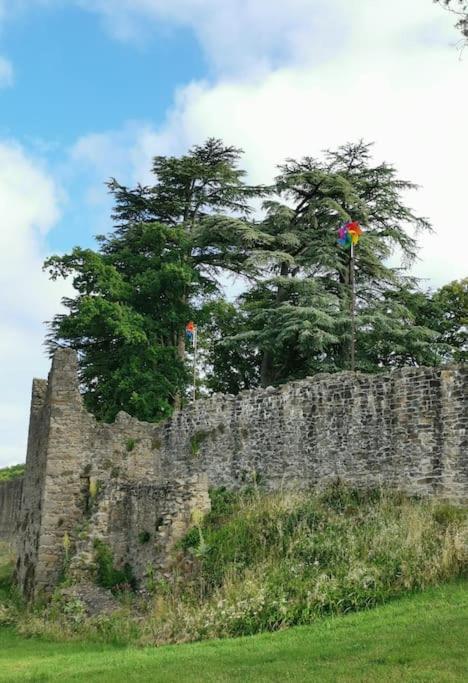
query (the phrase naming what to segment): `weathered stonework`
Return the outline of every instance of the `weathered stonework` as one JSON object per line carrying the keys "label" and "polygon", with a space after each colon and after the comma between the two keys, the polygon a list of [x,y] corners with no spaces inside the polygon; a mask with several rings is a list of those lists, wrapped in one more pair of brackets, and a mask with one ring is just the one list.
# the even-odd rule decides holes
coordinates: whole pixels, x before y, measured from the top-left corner
{"label": "weathered stonework", "polygon": [[358,373],[324,374],[276,388],[244,392],[237,396],[215,396],[193,403],[160,426],[159,436],[161,444],[155,455],[158,469],[167,478],[201,470],[207,473],[211,485],[239,486],[255,474],[268,488],[309,486],[338,478],[357,486],[386,485],[414,494],[428,495],[435,494],[454,500],[466,501],[468,497],[468,373],[467,367],[453,366],[442,368],[408,368],[381,375],[365,375]]}
{"label": "weathered stonework", "polygon": [[20,512],[23,480],[22,476],[5,482],[0,482],[0,540],[10,541],[14,540]]}
{"label": "weathered stonework", "polygon": [[209,508],[208,483],[205,474],[186,475],[183,479],[166,482],[154,466],[153,441],[154,425],[140,423],[121,412],[114,425],[100,424],[84,409],[79,391],[76,354],[69,350],[60,350],[55,355],[48,381],[34,380],[26,468],[17,538],[18,552],[15,578],[25,594],[32,597],[53,587],[71,557],[71,570],[84,578],[93,567],[93,542],[97,538],[110,545],[117,565],[131,564],[137,579],[142,580],[149,565],[160,573],[167,564],[171,548],[188,527],[194,508],[204,512]]}
{"label": "weathered stonework", "polygon": [[466,367],[412,368],[375,376],[350,373],[321,375],[274,389],[248,391],[236,396],[214,396],[191,404],[160,425],[140,422],[121,412],[113,425],[99,423],[84,409],[78,387],[76,356],[70,349],[56,352],[48,381],[34,380],[27,460],[19,524],[17,579],[27,596],[54,587],[67,557],[72,557],[70,570],[84,576],[92,566],[94,538],[108,543],[118,564],[130,563],[138,580],[144,580],[150,566],[160,573],[169,565],[171,547],[186,529],[194,510],[206,511],[209,507],[208,486],[240,487],[255,478],[269,488],[317,486],[337,478],[357,486],[385,485],[418,495],[437,495],[460,503],[468,500],[468,407],[467,403],[468,373]]}

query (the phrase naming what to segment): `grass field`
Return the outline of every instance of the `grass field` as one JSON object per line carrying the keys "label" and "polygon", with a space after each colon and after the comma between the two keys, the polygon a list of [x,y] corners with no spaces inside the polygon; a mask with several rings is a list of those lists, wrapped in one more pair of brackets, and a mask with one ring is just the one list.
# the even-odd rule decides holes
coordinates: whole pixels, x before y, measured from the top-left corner
{"label": "grass field", "polygon": [[55,643],[36,638],[24,639],[9,628],[0,628],[0,681],[93,681],[117,683],[121,681],[149,681],[160,683],[251,681],[389,682],[396,681],[443,683],[468,680],[468,581],[446,585],[400,599],[375,609],[346,616],[323,618],[312,626],[295,628],[276,633],[229,640],[219,640],[193,644],[139,649],[71,642]]}

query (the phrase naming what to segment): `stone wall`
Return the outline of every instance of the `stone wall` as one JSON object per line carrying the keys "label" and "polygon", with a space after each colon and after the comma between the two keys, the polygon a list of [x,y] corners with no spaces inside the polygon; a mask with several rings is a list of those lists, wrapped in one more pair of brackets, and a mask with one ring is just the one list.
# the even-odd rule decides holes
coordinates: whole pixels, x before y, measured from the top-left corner
{"label": "stone wall", "polygon": [[[97,538],[109,544],[118,564],[132,561],[138,579],[144,579],[144,567],[151,560],[154,565],[161,568],[167,563],[170,548],[188,526],[193,508],[205,511],[209,508],[208,485],[205,475],[187,475],[178,481],[165,482],[155,464],[153,440],[156,426],[137,422],[122,412],[113,425],[101,424],[84,409],[79,389],[76,354],[69,350],[59,350],[54,357],[48,381],[34,380],[33,385],[28,447],[19,526],[16,579],[24,594],[31,598],[53,588],[71,557],[75,572],[92,568],[93,542]],[[139,538],[143,532],[151,534],[147,543],[140,543]]]}
{"label": "stone wall", "polygon": [[194,510],[204,513],[210,509],[207,480],[196,477],[185,482],[177,481],[160,485],[149,482],[130,483],[124,480],[116,481],[108,480],[96,494],[88,512],[84,515],[75,540],[74,555],[70,567],[72,575],[79,580],[91,580],[94,569],[95,539],[99,540],[111,547],[116,567],[130,566],[134,576],[142,585],[149,576],[156,578],[163,576],[170,563],[172,549],[191,524]]}
{"label": "stone wall", "polygon": [[356,486],[384,485],[398,488],[412,494],[433,495],[464,503],[468,498],[467,398],[468,376],[466,367],[402,369],[389,374],[375,376],[347,373],[319,376],[277,388],[242,393],[238,396],[214,396],[191,404],[160,425],[142,423],[121,412],[113,425],[98,423],[83,407],[78,385],[76,357],[70,349],[56,352],[48,381],[34,380],[26,472],[23,489],[17,572],[18,582],[28,596],[52,588],[71,554],[73,568],[78,574],[91,566],[94,540],[99,537],[111,546],[117,562],[132,564],[140,581],[145,578],[145,567],[152,563],[162,572],[170,559],[170,547],[188,525],[192,511],[208,509],[207,486],[241,487],[255,478],[268,488],[312,486],[339,478]]}
{"label": "stone wall", "polygon": [[338,478],[358,486],[384,485],[398,488],[411,494],[438,495],[457,501],[468,500],[468,371],[465,366],[440,368],[408,368],[381,375],[365,375],[357,373],[325,374],[279,387],[244,392],[237,396],[218,395],[192,404],[161,425],[158,432],[160,446],[154,451],[156,466],[165,478],[177,477],[187,472],[206,471],[211,485],[232,487],[241,485],[255,475],[269,488],[308,486]]}
{"label": "stone wall", "polygon": [[16,530],[20,510],[23,481],[23,477],[18,477],[8,481],[0,482],[0,541],[12,541],[16,536]]}

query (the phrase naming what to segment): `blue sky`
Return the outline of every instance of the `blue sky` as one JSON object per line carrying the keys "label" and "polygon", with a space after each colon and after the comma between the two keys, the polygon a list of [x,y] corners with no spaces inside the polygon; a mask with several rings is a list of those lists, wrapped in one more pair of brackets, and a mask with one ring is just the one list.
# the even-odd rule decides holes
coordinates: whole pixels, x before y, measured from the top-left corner
{"label": "blue sky", "polygon": [[39,5],[10,19],[3,33],[1,48],[14,65],[15,77],[14,87],[3,90],[2,101],[1,134],[17,136],[28,143],[37,139],[55,146],[57,152],[72,144],[83,132],[99,129],[117,128],[129,119],[148,119],[159,121],[172,103],[174,86],[203,76],[207,69],[203,53],[193,34],[188,28],[175,27],[156,29],[137,44],[114,40],[96,15],[69,5],[45,8]]}
{"label": "blue sky", "polygon": [[[65,250],[75,243],[93,243],[92,237],[100,227],[111,227],[105,212],[97,213],[83,197],[88,189],[88,169],[68,167],[70,150],[80,137],[90,131],[116,129],[127,126],[127,122],[151,121],[154,126],[161,123],[173,100],[174,90],[179,84],[206,77],[209,71],[203,52],[192,31],[188,27],[155,24],[141,36],[141,40],[116,40],[96,15],[70,3],[46,5],[38,4],[29,9],[12,13],[7,22],[0,42],[2,54],[7,54],[14,68],[14,85],[0,90],[0,139],[14,139],[49,166],[68,196],[62,204],[63,216],[48,236],[48,244],[52,250]],[[96,190],[100,190],[108,175],[96,179]],[[124,167],[114,169],[127,179]]]}
{"label": "blue sky", "polygon": [[252,182],[270,182],[276,165],[288,157],[319,154],[321,150],[361,138],[375,142],[375,159],[393,162],[404,177],[422,185],[407,200],[434,224],[434,234],[421,241],[420,259],[412,268],[426,286],[436,287],[467,274],[468,232],[465,227],[466,165],[468,142],[463,123],[468,119],[468,55],[457,53],[453,18],[429,0],[203,0],[0,0],[0,387],[0,466],[24,460],[31,377],[46,375],[49,363],[43,349],[44,323],[60,310],[60,297],[71,292],[67,283],[51,283],[40,269],[48,254],[67,250],[76,244],[93,246],[93,235],[110,229],[109,200],[104,183],[111,175],[128,184],[149,181],[148,169],[155,154],[177,154],[213,135],[246,149],[245,164]]}

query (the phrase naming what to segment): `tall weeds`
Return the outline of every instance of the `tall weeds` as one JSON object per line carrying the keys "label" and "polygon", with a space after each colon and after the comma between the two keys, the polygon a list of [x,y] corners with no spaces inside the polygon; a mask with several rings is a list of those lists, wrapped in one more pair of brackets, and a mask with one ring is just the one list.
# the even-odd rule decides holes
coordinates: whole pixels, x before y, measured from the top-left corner
{"label": "tall weeds", "polygon": [[[152,598],[134,602],[123,614],[87,620],[73,629],[68,622],[60,625],[61,631],[81,636],[86,633],[94,638],[128,641],[130,619],[134,638],[136,625],[140,643],[162,643],[251,634],[311,622],[323,616],[370,608],[395,596],[463,576],[468,568],[468,511],[434,501],[408,499],[402,495],[377,490],[359,491],[335,485],[320,493],[262,493],[257,489],[235,494],[220,490],[212,492],[212,511],[204,520],[198,519],[179,546],[170,579],[151,583]],[[53,620],[43,616],[24,622],[23,629],[32,632],[55,629],[61,618],[56,614]]]}

